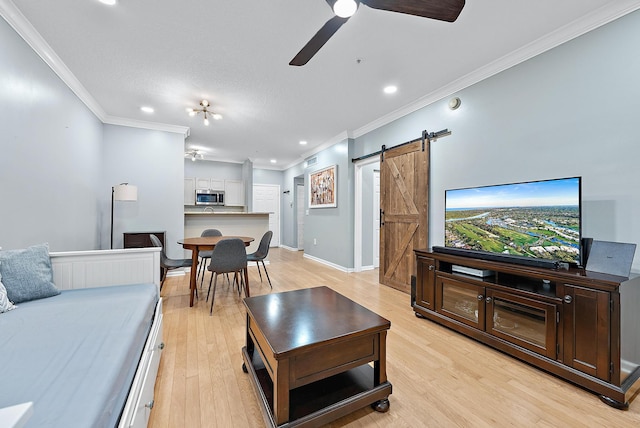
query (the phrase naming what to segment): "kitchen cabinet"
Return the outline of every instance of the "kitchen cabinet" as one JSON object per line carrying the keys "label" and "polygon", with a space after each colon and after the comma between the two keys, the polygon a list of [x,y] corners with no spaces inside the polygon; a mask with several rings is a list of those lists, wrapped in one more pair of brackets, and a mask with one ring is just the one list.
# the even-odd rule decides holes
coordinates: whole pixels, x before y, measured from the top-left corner
{"label": "kitchen cabinet", "polygon": [[198,177],[200,178],[195,178],[195,183],[196,189],[201,190],[216,190],[221,191],[225,189],[225,180],[221,179],[209,178],[204,178]]}
{"label": "kitchen cabinet", "polygon": [[436,322],[600,395],[601,400],[615,408],[624,409],[628,407],[628,400],[640,386],[640,352],[635,351],[640,343],[640,334],[632,327],[640,298],[640,276],[631,279],[589,271],[576,267],[550,269],[423,250],[415,250],[417,261],[415,296],[411,301],[416,316]]}
{"label": "kitchen cabinet", "polygon": [[224,180],[225,202],[225,206],[245,206],[244,180]]}
{"label": "kitchen cabinet", "polygon": [[192,206],[195,205],[195,196],[196,182],[195,178],[184,178],[184,205]]}

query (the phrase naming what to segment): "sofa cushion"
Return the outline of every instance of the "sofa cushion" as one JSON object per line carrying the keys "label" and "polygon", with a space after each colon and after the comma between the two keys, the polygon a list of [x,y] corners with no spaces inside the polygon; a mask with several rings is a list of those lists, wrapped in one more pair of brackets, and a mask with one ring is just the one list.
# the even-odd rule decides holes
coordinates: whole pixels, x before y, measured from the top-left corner
{"label": "sofa cushion", "polygon": [[0,273],[0,313],[3,313],[13,309],[16,307],[9,299],[7,295],[7,291],[2,282],[2,277]]}
{"label": "sofa cushion", "polygon": [[53,283],[53,273],[47,244],[40,244],[25,249],[0,251],[0,272],[9,300],[16,304],[19,303],[58,295],[60,292]]}

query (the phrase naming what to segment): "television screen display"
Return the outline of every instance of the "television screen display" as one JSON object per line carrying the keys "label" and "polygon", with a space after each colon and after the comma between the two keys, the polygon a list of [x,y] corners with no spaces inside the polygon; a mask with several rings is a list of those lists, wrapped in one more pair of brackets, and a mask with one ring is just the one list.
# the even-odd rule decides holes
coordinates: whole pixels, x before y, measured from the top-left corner
{"label": "television screen display", "polygon": [[450,190],[445,191],[445,247],[508,255],[519,257],[525,257],[580,264],[581,248],[581,177],[568,178]]}

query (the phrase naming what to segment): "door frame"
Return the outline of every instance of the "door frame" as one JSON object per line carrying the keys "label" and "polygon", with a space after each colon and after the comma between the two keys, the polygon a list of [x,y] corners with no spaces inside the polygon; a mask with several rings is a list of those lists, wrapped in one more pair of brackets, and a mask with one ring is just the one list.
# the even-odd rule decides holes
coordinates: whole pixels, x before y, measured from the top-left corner
{"label": "door frame", "polygon": [[380,162],[380,158],[375,156],[354,163],[354,198],[355,202],[354,207],[354,272],[362,272],[362,249],[363,227],[362,220],[363,206],[362,202],[363,192],[362,188],[363,184],[363,167],[371,164]]}

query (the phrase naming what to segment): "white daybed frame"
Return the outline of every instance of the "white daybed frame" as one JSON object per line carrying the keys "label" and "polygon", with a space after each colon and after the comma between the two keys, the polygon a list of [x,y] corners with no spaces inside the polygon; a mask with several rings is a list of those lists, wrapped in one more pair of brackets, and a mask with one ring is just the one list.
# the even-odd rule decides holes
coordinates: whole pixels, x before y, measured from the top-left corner
{"label": "white daybed frame", "polygon": [[[135,249],[83,251],[75,252],[51,252],[51,258],[55,285],[62,290],[143,283],[154,283],[160,290],[160,248],[137,248]],[[147,426],[149,417],[154,401],[154,389],[161,353],[164,346],[162,335],[162,299],[160,298],[156,306],[154,320],[148,337],[118,426],[119,428],[132,427],[139,428]]]}

